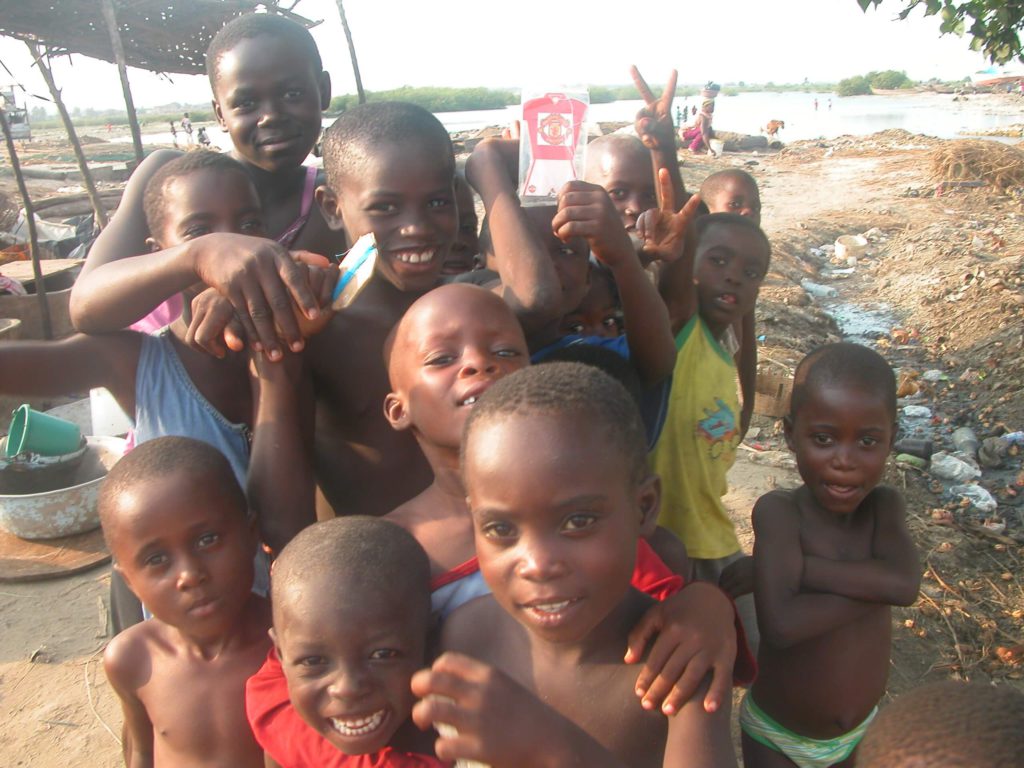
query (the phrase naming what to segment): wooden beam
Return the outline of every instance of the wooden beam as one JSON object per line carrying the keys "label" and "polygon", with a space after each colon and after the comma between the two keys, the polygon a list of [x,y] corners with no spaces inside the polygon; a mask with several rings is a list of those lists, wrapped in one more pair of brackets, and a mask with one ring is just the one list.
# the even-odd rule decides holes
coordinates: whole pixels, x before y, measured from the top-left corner
{"label": "wooden beam", "polygon": [[35,214],[16,151],[4,109],[0,105],[0,123],[13,171],[23,204],[29,236],[30,255],[35,283],[35,289],[38,302],[44,337],[49,340],[53,335],[51,321],[39,255],[38,239],[35,221]]}
{"label": "wooden beam", "polygon": [[100,0],[104,18],[109,32],[112,49],[119,74],[136,158],[136,166],[141,163],[144,158],[141,134],[127,73],[124,49],[117,23],[116,14],[112,0]]}
{"label": "wooden beam", "polygon": [[99,197],[84,153],[82,149],[72,122],[62,99],[60,90],[56,86],[51,71],[44,60],[37,45],[32,42],[25,42],[45,81],[62,120],[67,135],[74,151],[87,193],[91,202],[94,212],[96,224],[102,230],[108,223],[108,217]]}

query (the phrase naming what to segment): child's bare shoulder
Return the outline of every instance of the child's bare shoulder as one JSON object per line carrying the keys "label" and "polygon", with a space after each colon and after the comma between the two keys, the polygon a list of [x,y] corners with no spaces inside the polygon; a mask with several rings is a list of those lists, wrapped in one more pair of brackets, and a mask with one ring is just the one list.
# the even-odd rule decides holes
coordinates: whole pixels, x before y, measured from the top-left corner
{"label": "child's bare shoulder", "polygon": [[492,658],[490,652],[508,632],[514,622],[491,595],[485,595],[465,603],[457,609],[446,619],[442,630],[441,643],[442,649],[455,651],[482,659]]}
{"label": "child's bare shoulder", "polygon": [[756,500],[752,512],[753,524],[771,525],[781,518],[789,518],[798,517],[800,509],[799,490],[776,489],[764,494]]}
{"label": "child's bare shoulder", "polygon": [[109,680],[115,688],[122,691],[138,689],[152,675],[155,657],[161,647],[166,647],[171,643],[169,628],[157,619],[151,619],[132,626],[117,635],[108,643],[103,656],[104,669]]}
{"label": "child's bare shoulder", "polygon": [[901,519],[905,516],[905,502],[901,493],[894,487],[887,485],[878,485],[867,496],[862,504],[862,510],[876,517],[897,517]]}

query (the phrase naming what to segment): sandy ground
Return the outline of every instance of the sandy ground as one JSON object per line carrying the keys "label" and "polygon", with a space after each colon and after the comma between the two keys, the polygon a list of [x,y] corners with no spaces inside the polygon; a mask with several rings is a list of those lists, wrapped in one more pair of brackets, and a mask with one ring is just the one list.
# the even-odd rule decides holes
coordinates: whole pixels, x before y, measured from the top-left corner
{"label": "sandy ground", "polygon": [[[1021,365],[1024,321],[1024,230],[1018,200],[983,190],[934,198],[926,154],[934,141],[889,131],[867,139],[801,142],[779,155],[728,155],[720,159],[687,157],[682,173],[692,189],[709,171],[742,164],[758,178],[764,202],[763,220],[776,249],[759,305],[759,330],[766,336],[761,356],[786,365],[819,342],[838,338],[838,329],[825,310],[797,286],[801,278],[822,279],[806,252],[843,234],[878,228],[880,232],[852,278],[831,283],[846,305],[869,307],[886,301],[891,317],[872,339],[902,370],[939,368],[949,373],[949,385],[924,385],[918,398],[936,409],[935,438],[941,443],[955,425],[968,423],[980,430],[1024,429]],[[906,490],[910,526],[921,553],[925,576],[921,600],[913,607],[895,611],[890,697],[926,681],[951,677],[989,680],[1021,687],[1020,653],[1024,653],[1022,568],[1024,532],[1013,473],[1020,470],[1019,456],[1008,471],[983,478],[999,499],[1007,530],[996,537],[975,532],[976,517],[946,497],[928,476],[894,466],[888,480]],[[25,585],[0,583],[0,764],[44,768],[76,764],[101,767],[119,765],[120,712],[98,664],[104,641],[107,567],[77,577]],[[750,549],[749,511],[756,498],[773,487],[794,487],[800,480],[791,468],[751,460],[755,452],[743,450],[730,476],[729,505],[745,548]],[[765,448],[782,448],[777,421],[755,416],[756,434],[747,440]],[[900,343],[897,324],[920,334],[911,344]],[[0,191],[9,191],[11,180],[0,178]]]}

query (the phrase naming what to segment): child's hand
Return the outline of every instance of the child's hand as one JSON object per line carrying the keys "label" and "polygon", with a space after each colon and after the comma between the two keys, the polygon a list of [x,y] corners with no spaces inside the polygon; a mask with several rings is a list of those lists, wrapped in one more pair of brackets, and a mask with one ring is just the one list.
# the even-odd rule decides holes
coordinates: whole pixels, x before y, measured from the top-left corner
{"label": "child's hand", "polygon": [[754,568],[752,556],[745,556],[729,564],[721,573],[718,585],[734,599],[753,592],[754,586]]}
{"label": "child's hand", "polygon": [[637,233],[642,241],[641,256],[648,260],[658,260],[666,262],[674,262],[682,257],[688,243],[695,243],[695,237],[690,235],[691,226],[697,217],[701,200],[698,194],[692,195],[678,214],[675,209],[675,196],[671,179],[666,169],[659,169],[658,178],[660,207],[643,212],[637,221]]}
{"label": "child's hand", "polygon": [[323,256],[307,251],[294,251],[291,256],[306,269],[309,286],[316,298],[320,313],[312,320],[293,303],[293,314],[303,338],[308,338],[322,330],[328,323],[335,313],[331,305],[334,290],[340,276],[340,269]]}
{"label": "child's hand", "polygon": [[320,313],[315,294],[309,283],[307,273],[281,245],[268,239],[236,234],[213,233],[196,239],[196,243],[204,241],[196,250],[195,273],[201,281],[214,288],[230,302],[248,337],[273,360],[281,356],[279,337],[291,351],[301,351],[303,339],[292,309],[294,303],[308,319],[316,319]]}
{"label": "child's hand", "polygon": [[673,715],[694,695],[707,673],[712,671],[712,679],[703,706],[708,713],[714,712],[730,697],[737,645],[733,606],[719,588],[694,581],[671,598],[652,607],[630,633],[625,663],[636,663],[644,658],[644,651],[651,638],[656,637],[637,680],[636,692],[644,709],[652,710],[659,706],[666,715]]}
{"label": "child's hand", "polygon": [[552,221],[552,228],[556,237],[566,243],[575,236],[586,239],[594,256],[613,271],[628,260],[637,261],[635,250],[623,225],[620,217],[606,191],[601,186],[581,181],[570,181],[564,185],[559,194],[557,212]]}
{"label": "child's hand", "polygon": [[228,351],[239,352],[245,348],[246,344],[245,330],[235,314],[233,305],[214,288],[208,288],[196,296],[191,303],[191,320],[184,339],[189,345],[205,351],[218,358],[224,358]]}
{"label": "child's hand", "polygon": [[645,107],[638,112],[635,121],[635,131],[645,147],[653,151],[673,150],[675,146],[675,130],[671,113],[671,109],[677,81],[677,70],[672,70],[662,95],[656,98],[636,66],[632,65],[630,70],[635,86],[645,102]]}
{"label": "child's hand", "polygon": [[[415,704],[412,714],[414,722],[423,730],[442,723],[458,730],[457,736],[440,736],[435,743],[436,756],[442,760],[473,760],[491,765],[525,767],[547,765],[551,751],[562,749],[560,742],[567,735],[558,731],[560,717],[538,699],[504,674],[487,664],[457,653],[448,652],[436,659],[431,668],[416,672],[411,681],[412,691],[422,700]],[[546,747],[545,739],[552,743]]]}

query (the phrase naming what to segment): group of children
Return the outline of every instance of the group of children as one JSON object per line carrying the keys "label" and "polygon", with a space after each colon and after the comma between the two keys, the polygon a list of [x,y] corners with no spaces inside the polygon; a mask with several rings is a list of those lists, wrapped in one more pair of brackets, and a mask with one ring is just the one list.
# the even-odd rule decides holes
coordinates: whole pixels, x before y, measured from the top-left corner
{"label": "group of children", "polygon": [[[496,766],[736,766],[729,728],[732,685],[755,680],[747,639],[758,646],[759,674],[740,711],[746,766],[847,766],[887,684],[891,606],[915,601],[920,574],[897,492],[879,485],[895,432],[895,376],[878,353],[847,343],[815,350],[800,364],[785,427],[804,485],[762,497],[754,509],[754,558],[744,557],[720,496],[751,415],[756,357],[753,310],[771,258],[754,178],[736,169],[713,174],[691,198],[678,174],[669,89],[657,100],[634,70],[645,103],[633,136],[608,136],[591,143],[586,178],[566,185],[556,205],[523,208],[516,197],[516,144],[501,140],[482,141],[458,172],[448,134],[432,114],[405,103],[371,103],[346,111],[323,136],[324,174],[301,165],[318,135],[331,84],[308,32],[280,16],[249,14],[226,25],[206,56],[217,117],[235,145],[233,154],[153,152],[132,176],[115,219],[97,240],[72,295],[72,317],[84,334],[60,342],[0,344],[0,391],[44,396],[106,385],[135,421],[134,448],[109,472],[98,505],[112,558],[118,633],[107,647],[104,667],[124,709],[124,754],[127,765],[434,766],[461,759]],[[370,233],[379,252],[374,274],[349,307],[330,309],[338,272],[331,257]],[[147,316],[164,327],[153,335],[121,330]],[[486,215],[478,234],[472,191],[482,198]]]}

